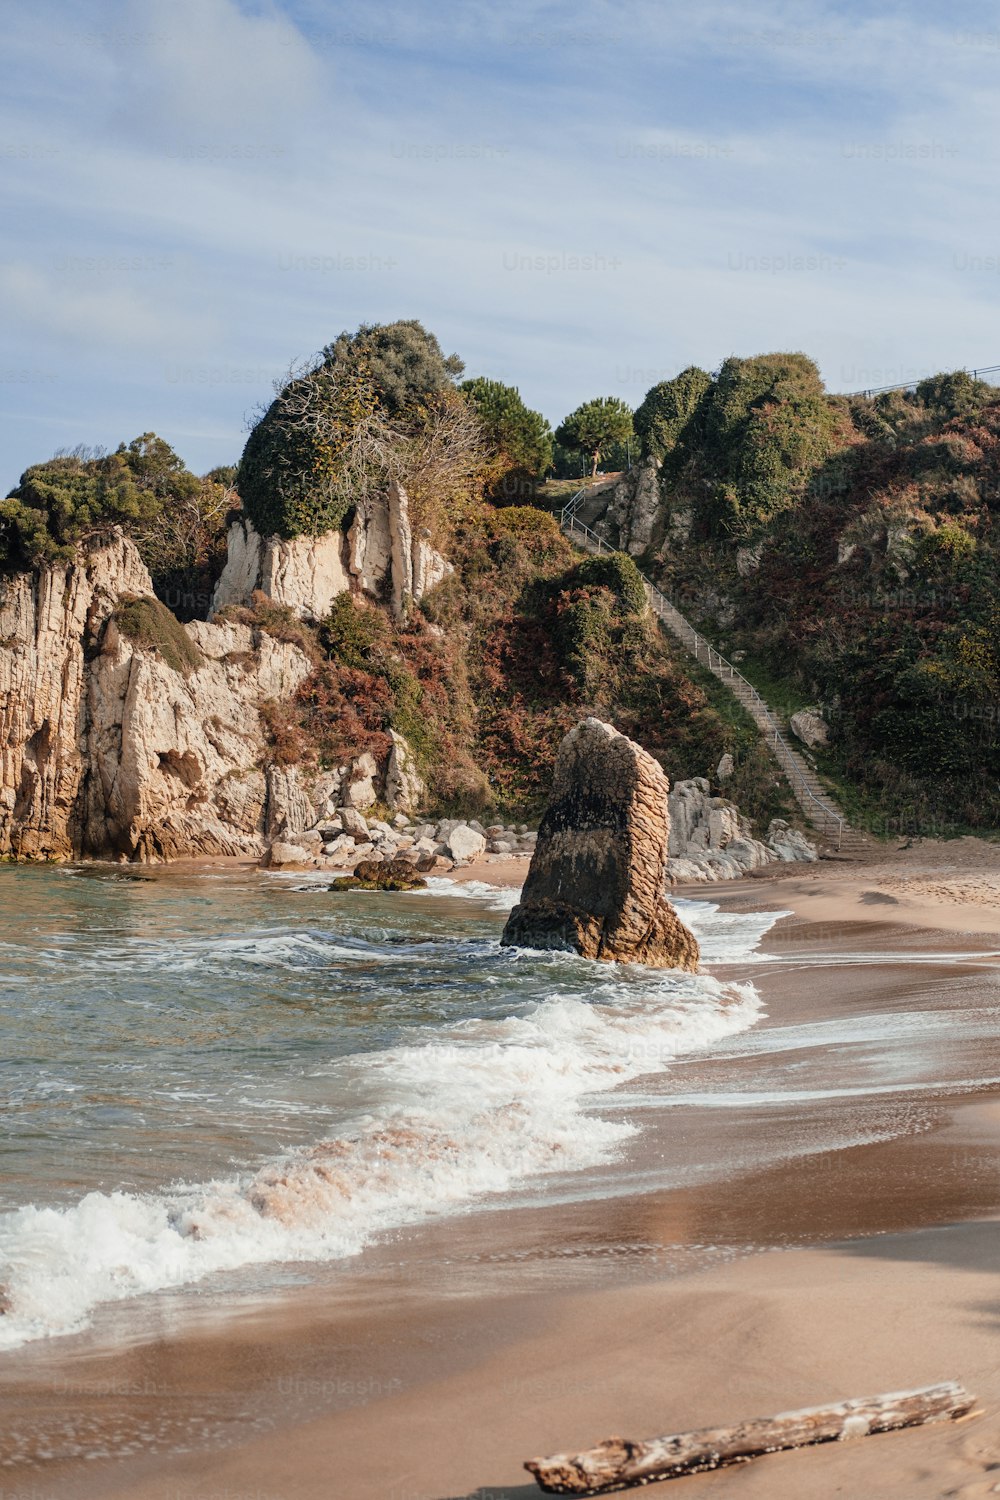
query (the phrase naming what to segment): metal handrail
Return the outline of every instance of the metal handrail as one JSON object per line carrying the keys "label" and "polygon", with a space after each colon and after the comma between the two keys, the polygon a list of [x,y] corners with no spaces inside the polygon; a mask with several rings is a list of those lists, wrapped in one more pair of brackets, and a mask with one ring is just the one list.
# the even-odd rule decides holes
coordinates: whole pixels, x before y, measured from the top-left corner
{"label": "metal handrail", "polygon": [[[837,848],[841,847],[846,821],[832,807],[815,794],[804,778],[797,753],[788,745],[769,707],[752,683],[696,630],[676,606],[644,575],[640,573],[646,596],[662,623],[668,616],[673,618],[669,627],[693,651],[696,661],[700,661],[699,651],[704,648],[709,669],[722,680],[722,668],[726,671],[731,682],[739,682],[748,694],[757,711],[753,717],[766,720],[772,752],[793,784],[797,783],[800,791],[819,811],[825,824],[832,824],[837,832]],[[598,554],[615,552],[601,537],[575,515],[586,490],[581,490],[568,501],[560,516],[561,528],[570,532],[582,532],[595,546]]]}
{"label": "metal handrail", "polygon": [[[924,380],[934,378],[931,374],[905,382],[857,391],[848,394],[854,397],[868,397],[899,390],[908,390],[913,389]],[[1000,372],[1000,365],[986,367],[966,368],[961,372],[969,374],[976,380],[981,376]]]}

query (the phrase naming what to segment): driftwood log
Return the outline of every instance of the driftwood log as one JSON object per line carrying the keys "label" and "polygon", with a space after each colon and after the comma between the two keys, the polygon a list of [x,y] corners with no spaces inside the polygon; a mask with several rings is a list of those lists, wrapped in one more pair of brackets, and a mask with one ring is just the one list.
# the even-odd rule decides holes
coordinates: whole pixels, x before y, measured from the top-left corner
{"label": "driftwood log", "polygon": [[975,1401],[958,1383],[950,1382],[911,1391],[899,1392],[778,1414],[772,1418],[754,1419],[735,1425],[640,1441],[613,1437],[584,1452],[528,1460],[525,1465],[544,1492],[590,1496],[739,1463],[772,1452],[963,1417],[971,1413]]}

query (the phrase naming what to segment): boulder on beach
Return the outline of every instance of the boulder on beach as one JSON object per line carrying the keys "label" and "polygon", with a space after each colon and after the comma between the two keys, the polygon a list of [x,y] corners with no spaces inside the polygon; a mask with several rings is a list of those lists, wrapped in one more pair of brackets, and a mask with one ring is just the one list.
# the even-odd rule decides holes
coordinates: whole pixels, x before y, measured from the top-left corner
{"label": "boulder on beach", "polygon": [[389,860],[364,860],[357,865],[352,875],[335,879],[329,889],[339,891],[357,889],[397,891],[405,891],[425,888],[426,882],[418,871],[421,867],[401,858]]}
{"label": "boulder on beach", "polygon": [[664,871],[669,837],[668,780],[658,763],[638,745],[601,720],[588,717],[566,735],[557,755],[552,792],[539,832],[521,902],[512,911],[501,940],[507,946],[575,951],[588,958],[696,970],[699,960],[699,945],[665,897]]}

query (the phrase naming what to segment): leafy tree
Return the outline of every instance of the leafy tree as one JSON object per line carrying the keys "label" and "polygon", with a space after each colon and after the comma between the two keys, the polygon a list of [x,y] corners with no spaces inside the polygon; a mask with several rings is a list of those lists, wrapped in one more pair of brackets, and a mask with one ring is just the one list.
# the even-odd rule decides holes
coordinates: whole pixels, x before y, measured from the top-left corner
{"label": "leafy tree", "polygon": [[705,370],[691,366],[672,379],[653,386],[635,412],[634,425],[645,456],[660,460],[673,450],[698,413],[703,411],[705,398],[712,386],[711,376]]}
{"label": "leafy tree", "polygon": [[517,388],[489,379],[479,377],[464,382],[459,389],[478,415],[491,456],[494,473],[490,478],[490,497],[515,501],[532,493],[535,481],[543,477],[552,464],[553,439],[549,423],[541,414],[526,407]]}
{"label": "leafy tree", "polygon": [[634,430],[632,412],[625,402],[616,397],[595,398],[581,405],[561,423],[555,434],[556,441],[566,447],[590,455],[592,477],[596,475],[602,451],[614,444],[624,444]]}
{"label": "leafy tree", "polygon": [[26,568],[38,563],[57,563],[72,560],[77,544],[94,540],[116,524],[131,528],[153,519],[162,503],[154,493],[139,486],[123,453],[109,455],[78,450],[30,467],[0,506],[0,568]]}
{"label": "leafy tree", "polygon": [[40,562],[70,562],[78,546],[102,538],[112,526],[119,526],[134,540],[151,574],[156,595],[183,619],[206,616],[214,584],[225,562],[225,519],[238,500],[231,486],[209,476],[199,480],[165,441],[154,433],[145,433],[109,454],[83,447],[28,469],[11,495],[0,504],[0,568],[25,568]]}
{"label": "leafy tree", "polygon": [[201,483],[166,441],[154,433],[148,431],[127,444],[121,443],[115,453],[125,462],[139,488],[156,496],[161,500],[195,494]]}
{"label": "leafy tree", "polygon": [[351,366],[345,357],[337,362],[328,359],[291,374],[250,433],[237,472],[237,485],[246,513],[260,535],[290,538],[303,534],[318,535],[337,528],[350,508],[384,467],[383,453],[388,441],[378,410],[378,397],[363,365]]}
{"label": "leafy tree", "polygon": [[583,479],[586,475],[587,456],[578,449],[570,448],[559,441],[558,430],[553,440],[553,454],[552,477],[559,479]]}
{"label": "leafy tree", "polygon": [[362,324],[355,334],[344,331],[321,351],[324,364],[339,375],[345,373],[354,378],[361,376],[369,383],[383,413],[390,419],[422,405],[433,395],[452,385],[463,372],[464,364],[457,354],[445,356],[437,339],[416,318],[385,324]]}
{"label": "leafy tree", "polygon": [[339,527],[352,508],[395,478],[408,489],[412,520],[442,543],[473,497],[480,494],[486,460],[480,419],[452,382],[463,366],[456,356],[444,357],[436,339],[413,320],[387,325],[363,325],[356,335],[343,334],[311,363],[290,375],[250,433],[236,479],[246,513],[260,534],[292,537],[304,534],[319,535]]}
{"label": "leafy tree", "polygon": [[218,484],[229,490],[235,489],[238,465],[221,465],[211,470],[204,476],[205,480]]}
{"label": "leafy tree", "polygon": [[802,495],[810,477],[830,452],[835,426],[834,407],[827,398],[815,363],[801,353],[726,359],[704,401],[704,414],[691,448],[700,449],[701,460],[712,491],[711,514],[715,527],[735,537],[751,534]]}

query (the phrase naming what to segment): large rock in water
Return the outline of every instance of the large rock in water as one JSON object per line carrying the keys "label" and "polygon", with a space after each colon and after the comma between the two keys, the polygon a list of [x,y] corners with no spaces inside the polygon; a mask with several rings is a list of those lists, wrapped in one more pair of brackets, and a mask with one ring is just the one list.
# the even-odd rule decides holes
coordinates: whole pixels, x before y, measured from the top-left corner
{"label": "large rock in water", "polygon": [[585,957],[695,970],[699,960],[698,943],[665,898],[664,875],[669,833],[668,780],[656,761],[638,745],[597,718],[587,718],[566,735],[557,754],[552,794],[542,822],[521,902],[512,911],[501,940],[505,945],[576,951]]}

